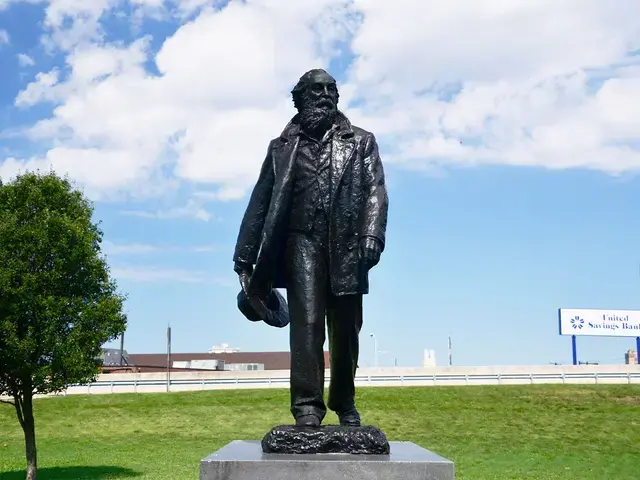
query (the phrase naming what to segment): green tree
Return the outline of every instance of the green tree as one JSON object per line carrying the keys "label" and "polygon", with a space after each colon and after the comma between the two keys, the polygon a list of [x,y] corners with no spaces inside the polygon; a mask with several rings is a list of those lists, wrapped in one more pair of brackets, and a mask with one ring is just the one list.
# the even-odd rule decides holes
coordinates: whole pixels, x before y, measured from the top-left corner
{"label": "green tree", "polygon": [[3,402],[14,406],[25,437],[28,480],[36,480],[38,471],[33,403],[33,395],[60,392],[71,384],[93,382],[101,369],[101,347],[124,332],[127,321],[123,308],[125,297],[119,294],[100,249],[102,233],[97,224],[92,223],[93,206],[67,180],[52,173],[42,174],[28,173],[0,186],[0,397],[4,396]]}

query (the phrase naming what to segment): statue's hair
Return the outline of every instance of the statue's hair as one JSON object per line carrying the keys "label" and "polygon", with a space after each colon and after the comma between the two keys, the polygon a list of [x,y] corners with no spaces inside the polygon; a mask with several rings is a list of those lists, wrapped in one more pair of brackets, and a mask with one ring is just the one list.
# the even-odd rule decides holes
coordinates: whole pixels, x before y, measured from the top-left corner
{"label": "statue's hair", "polygon": [[[292,97],[295,108],[299,110],[301,106],[302,96],[309,84],[310,80],[314,75],[319,73],[323,73],[333,78],[330,74],[323,69],[313,69],[308,71],[302,75],[297,83],[294,87],[291,92]],[[339,98],[339,92],[336,97]]]}

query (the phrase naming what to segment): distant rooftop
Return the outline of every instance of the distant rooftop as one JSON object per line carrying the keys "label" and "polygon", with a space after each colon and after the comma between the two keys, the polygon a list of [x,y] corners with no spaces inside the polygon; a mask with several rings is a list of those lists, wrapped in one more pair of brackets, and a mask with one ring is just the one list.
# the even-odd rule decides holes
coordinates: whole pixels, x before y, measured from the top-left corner
{"label": "distant rooftop", "polygon": [[[171,353],[171,360],[172,366],[174,361],[182,362],[196,360],[220,360],[224,361],[225,365],[236,364],[263,364],[265,370],[290,370],[290,352],[284,351],[282,352],[234,352],[208,353]],[[167,353],[143,354],[135,354],[131,353],[128,357],[129,363],[131,365],[137,366],[141,372],[153,372],[166,371],[167,363]],[[329,369],[329,352],[325,352],[325,367]]]}
{"label": "distant rooftop", "polygon": [[240,352],[240,348],[232,348],[226,343],[224,343],[219,346],[215,346],[215,345],[207,352],[209,353],[235,353]]}

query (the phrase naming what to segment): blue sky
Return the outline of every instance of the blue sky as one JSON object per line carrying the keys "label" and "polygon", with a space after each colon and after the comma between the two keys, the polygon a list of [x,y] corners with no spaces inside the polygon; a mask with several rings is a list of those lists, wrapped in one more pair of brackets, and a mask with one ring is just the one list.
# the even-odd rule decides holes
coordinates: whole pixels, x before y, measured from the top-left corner
{"label": "blue sky", "polygon": [[[52,168],[71,176],[95,203],[105,236],[104,250],[122,291],[128,293],[126,347],[129,352],[164,352],[166,324],[172,324],[174,352],[202,352],[221,342],[246,350],[287,350],[288,331],[246,321],[236,308],[237,281],[230,262],[239,223],[269,139],[278,135],[294,111],[287,93],[303,72],[317,66],[328,67],[340,83],[341,107],[354,123],[377,134],[387,175],[390,203],[387,245],[380,264],[372,271],[361,346],[362,365],[373,364],[372,332],[377,336],[380,365],[420,365],[424,349],[435,349],[439,365],[447,362],[447,337],[452,336],[454,365],[571,363],[571,339],[558,336],[557,308],[640,309],[639,142],[640,70],[633,52],[640,46],[640,4],[620,0],[612,10],[597,2],[517,3],[497,11],[490,1],[446,6],[426,1],[378,4],[362,1],[319,0],[314,6],[264,0],[225,3],[196,0],[180,4],[150,0],[102,2],[0,2],[0,67],[4,75],[0,88],[0,176],[5,181],[23,169]],[[635,339],[578,338],[579,360],[619,364]]]}

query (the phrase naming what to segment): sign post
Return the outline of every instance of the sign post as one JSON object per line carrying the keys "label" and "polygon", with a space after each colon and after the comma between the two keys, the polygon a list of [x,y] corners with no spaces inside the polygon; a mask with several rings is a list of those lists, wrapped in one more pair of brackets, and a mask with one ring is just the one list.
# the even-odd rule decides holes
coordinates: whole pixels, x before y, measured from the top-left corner
{"label": "sign post", "polygon": [[559,309],[559,335],[572,336],[572,355],[573,365],[578,365],[577,350],[577,336],[599,336],[622,337],[636,337],[636,348],[640,354],[640,310],[606,310],[584,309]]}

